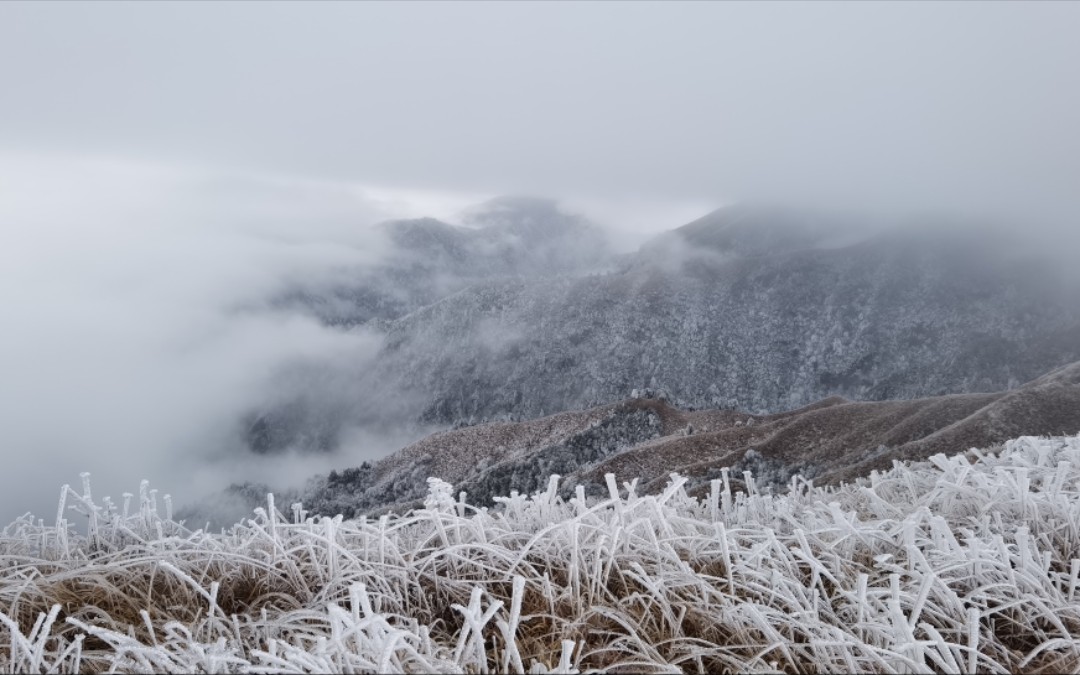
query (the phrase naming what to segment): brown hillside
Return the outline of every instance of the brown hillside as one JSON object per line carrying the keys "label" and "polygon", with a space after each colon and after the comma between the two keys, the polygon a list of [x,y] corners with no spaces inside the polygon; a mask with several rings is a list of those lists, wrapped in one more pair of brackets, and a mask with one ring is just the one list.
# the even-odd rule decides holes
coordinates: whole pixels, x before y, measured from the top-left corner
{"label": "brown hillside", "polygon": [[[890,467],[893,460],[921,460],[938,453],[958,453],[973,447],[988,447],[1021,435],[1063,435],[1080,433],[1080,361],[1058,369],[1015,390],[997,393],[943,396],[906,401],[854,402],[832,399],[794,411],[768,416],[741,416],[743,424],[712,412],[688,413],[691,422],[702,420],[691,435],[666,436],[626,451],[580,473],[579,479],[595,481],[610,471],[620,478],[641,476],[646,490],[660,489],[673,470],[688,476],[704,476],[712,469],[733,465],[753,448],[766,462],[790,466],[813,466],[817,484],[838,483]],[[755,423],[748,427],[744,421],[752,419]]]}
{"label": "brown hillside", "polygon": [[430,476],[445,480],[482,502],[493,496],[544,489],[551,474],[562,475],[564,491],[580,483],[592,494],[606,493],[604,474],[613,473],[620,482],[639,479],[639,490],[654,492],[662,489],[673,471],[691,478],[690,490],[699,491],[726,466],[739,488],[744,471],[751,470],[759,487],[781,487],[797,473],[820,484],[835,484],[889,468],[894,460],[921,460],[938,453],[959,453],[974,447],[987,448],[1022,435],[1066,435],[1080,433],[1080,361],[1051,372],[1016,389],[996,393],[951,395],[903,401],[854,402],[835,396],[798,409],[770,415],[754,415],[731,410],[681,410],[658,398],[638,398],[581,411],[567,412],[528,421],[476,425],[434,434],[374,464],[369,474],[329,482],[302,500],[317,509],[353,513],[400,511],[419,505],[427,489],[425,479]]}

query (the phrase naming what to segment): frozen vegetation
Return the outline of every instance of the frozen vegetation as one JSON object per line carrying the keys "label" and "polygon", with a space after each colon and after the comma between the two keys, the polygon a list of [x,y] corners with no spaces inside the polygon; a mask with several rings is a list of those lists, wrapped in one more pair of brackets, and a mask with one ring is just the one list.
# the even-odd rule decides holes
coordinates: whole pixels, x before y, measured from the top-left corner
{"label": "frozen vegetation", "polygon": [[[88,478],[81,492],[63,488],[56,521],[49,524],[28,514],[5,528],[0,539],[0,668],[5,672],[109,671],[124,672],[580,672],[594,670],[648,672],[1077,672],[1080,664],[1080,437],[1020,437],[1002,447],[895,467],[838,488],[817,488],[796,477],[783,495],[759,494],[745,475],[746,493],[734,490],[726,472],[701,500],[688,495],[677,475],[660,495],[640,496],[635,485],[608,477],[606,498],[560,498],[554,477],[546,491],[502,498],[494,509],[477,509],[448,484],[433,477],[423,509],[376,519],[309,518],[300,504],[276,506],[272,495],[253,517],[218,534],[188,529],[170,518],[170,502],[144,487],[120,506],[92,497]],[[80,534],[67,514],[79,511]]]}

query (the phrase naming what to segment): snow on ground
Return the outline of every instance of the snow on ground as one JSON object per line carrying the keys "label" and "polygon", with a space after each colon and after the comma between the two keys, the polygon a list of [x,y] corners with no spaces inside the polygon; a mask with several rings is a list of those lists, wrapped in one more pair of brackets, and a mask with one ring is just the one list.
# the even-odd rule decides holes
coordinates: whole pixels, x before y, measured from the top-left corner
{"label": "snow on ground", "polygon": [[[553,488],[532,496],[511,495],[492,511],[474,509],[441,480],[431,479],[425,508],[403,516],[353,520],[308,518],[300,505],[268,506],[224,533],[192,532],[169,518],[170,507],[145,486],[121,506],[93,501],[88,480],[82,492],[63,490],[55,523],[25,515],[0,533],[0,670],[7,672],[86,671],[149,672],[569,672],[593,670],[648,672],[1076,672],[1080,665],[1080,437],[1020,438],[998,449],[900,466],[839,489],[818,489],[796,478],[785,495],[731,493],[724,476],[703,501],[687,496],[677,476],[660,495],[643,496],[609,478],[610,499],[561,501]],[[76,534],[67,507],[85,512],[86,534]]]}

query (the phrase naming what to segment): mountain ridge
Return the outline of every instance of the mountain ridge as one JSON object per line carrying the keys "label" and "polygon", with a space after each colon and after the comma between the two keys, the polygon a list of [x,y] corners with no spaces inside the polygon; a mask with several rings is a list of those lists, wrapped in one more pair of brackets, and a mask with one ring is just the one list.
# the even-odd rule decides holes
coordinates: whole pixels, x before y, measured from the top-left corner
{"label": "mountain ridge", "polygon": [[[528,416],[623,398],[634,386],[662,386],[684,405],[738,407],[764,412],[796,407],[833,394],[875,400],[999,389],[1080,357],[1080,312],[1055,268],[1030,269],[1023,261],[1002,260],[993,245],[965,249],[962,241],[925,241],[875,237],[844,248],[792,250],[754,258],[712,259],[697,255],[670,269],[644,256],[625,269],[595,277],[475,285],[444,301],[438,315],[409,315],[387,327],[392,346],[384,352],[385,376],[401,373],[431,395],[423,418],[445,423],[472,418],[490,419],[513,412]],[[480,334],[493,327],[522,337],[497,346]],[[479,392],[472,401],[450,394],[464,390]],[[530,362],[518,369],[504,362],[523,357]],[[579,392],[567,391],[566,381],[584,383]],[[470,371],[461,364],[485,361]],[[440,345],[423,339],[439,334]]]}
{"label": "mountain ridge", "polygon": [[[289,411],[289,403],[256,411],[244,422],[248,445],[266,453],[286,448],[333,449],[342,428],[378,423],[430,426],[537,417],[557,411],[587,408],[623,400],[634,388],[664,389],[680,407],[740,409],[762,414],[797,408],[836,394],[852,400],[885,400],[1001,390],[1029,380],[1054,367],[1080,359],[1080,286],[1066,261],[1044,255],[1021,235],[998,228],[982,231],[947,222],[922,222],[904,227],[869,218],[747,206],[722,209],[651,240],[634,253],[614,258],[602,250],[572,271],[536,272],[547,254],[560,255],[576,245],[576,229],[588,222],[561,213],[551,201],[507,200],[490,209],[489,229],[503,228],[516,217],[532,235],[542,236],[550,223],[557,243],[528,264],[483,263],[506,253],[483,250],[462,266],[472,278],[411,249],[380,278],[360,277],[352,287],[359,310],[342,300],[329,324],[373,331],[383,342],[370,370],[353,374],[354,381],[343,392],[297,392],[296,401],[331,397],[336,413],[330,417]],[[438,232],[481,232],[421,219],[387,227],[435,228]],[[537,251],[528,246],[512,250],[529,257]]]}
{"label": "mountain ridge", "polygon": [[[1068,435],[1080,433],[1080,365],[1080,361],[1056,369],[1017,388],[994,393],[958,394],[918,399],[870,402],[831,397],[791,411],[759,415],[733,410],[685,410],[672,405],[659,391],[639,390],[640,398],[523,421],[479,424],[434,433],[378,461],[311,479],[303,490],[277,492],[289,501],[302,502],[311,513],[352,517],[418,508],[427,488],[427,477],[436,477],[467,493],[471,503],[483,506],[496,496],[544,490],[552,474],[561,475],[560,493],[569,498],[577,484],[594,496],[606,493],[606,474],[614,474],[618,480],[635,481],[641,494],[660,492],[674,471],[687,478],[689,494],[702,495],[712,481],[722,477],[743,490],[743,471],[752,471],[757,490],[781,490],[796,474],[822,485],[837,485],[887,469],[896,461],[919,461],[940,453],[957,455],[973,447],[990,448],[1017,436]],[[263,501],[269,485],[235,485],[217,505],[219,512],[238,517]],[[214,520],[214,513],[193,510],[188,518]]]}

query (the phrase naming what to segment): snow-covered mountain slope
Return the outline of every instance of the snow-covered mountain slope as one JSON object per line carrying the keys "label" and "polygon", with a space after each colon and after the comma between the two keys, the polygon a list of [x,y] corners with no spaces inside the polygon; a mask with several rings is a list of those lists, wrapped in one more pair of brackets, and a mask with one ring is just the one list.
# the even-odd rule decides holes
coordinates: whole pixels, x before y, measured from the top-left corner
{"label": "snow-covered mountain slope", "polygon": [[[1010,391],[877,402],[853,402],[835,396],[794,411],[760,416],[728,410],[680,410],[661,398],[643,398],[526,421],[483,424],[436,433],[377,462],[312,479],[303,491],[286,498],[304,502],[312,512],[350,516],[416,507],[426,492],[426,476],[440,476],[469,494],[471,502],[487,506],[495,496],[541,489],[550,474],[564,476],[560,488],[567,497],[578,483],[592,496],[606,491],[604,475],[611,472],[621,480],[638,479],[641,492],[658,493],[673,470],[687,477],[689,491],[702,490],[726,468],[740,482],[743,470],[753,470],[761,489],[779,489],[797,473],[822,485],[848,481],[888,467],[896,460],[920,460],[938,453],[954,454],[972,447],[988,447],[1020,435],[1080,433],[1080,362],[1075,362]],[[266,490],[265,486],[237,487],[232,489],[233,508],[248,512]],[[192,512],[192,518],[212,516]]]}
{"label": "snow-covered mountain slope", "polygon": [[582,275],[602,269],[613,259],[605,232],[585,218],[566,212],[554,200],[522,197],[500,197],[471,208],[462,218],[463,225],[452,225],[433,218],[388,221],[378,226],[383,251],[376,264],[356,271],[354,277],[331,287],[308,287],[299,281],[274,301],[277,305],[311,312],[328,324],[347,327],[365,324],[370,321],[395,319],[476,284],[495,279],[519,279],[546,278],[559,275]]}
{"label": "snow-covered mountain slope", "polygon": [[[798,221],[784,220],[779,234],[768,235],[769,223],[746,217],[729,224],[720,214],[691,230],[680,247],[661,242],[645,248],[617,272],[581,278],[490,283],[475,286],[390,323],[377,377],[404,389],[423,392],[425,419],[447,423],[462,419],[496,419],[501,415],[532,416],[617,401],[639,387],[663,388],[681,406],[736,408],[762,413],[798,407],[834,394],[859,401],[1002,390],[1080,357],[1080,296],[1066,264],[1019,250],[1009,235],[973,239],[977,232],[898,230],[882,232],[850,245],[834,247],[834,232],[814,228],[798,237]],[[684,237],[678,230],[664,241]]]}
{"label": "snow-covered mountain slope", "polygon": [[76,534],[68,520],[45,523],[28,514],[0,532],[0,662],[13,672],[634,672],[1059,673],[1080,671],[1080,527],[1080,437],[1022,438],[998,448],[898,465],[851,485],[823,490],[795,481],[790,491],[778,496],[735,490],[723,475],[698,499],[676,475],[658,495],[643,496],[635,487],[607,480],[603,498],[562,498],[554,488],[500,499],[498,510],[481,509],[455,496],[455,487],[435,478],[419,511],[376,519],[309,518],[298,503],[287,517],[270,497],[257,515],[220,534],[192,531],[161,515],[152,492],[143,487],[138,505],[121,511],[65,488],[59,518],[66,518],[63,500],[90,516],[87,534]]}
{"label": "snow-covered mountain slope", "polygon": [[[380,226],[384,250],[377,263],[354,271],[331,287],[296,284],[272,300],[279,309],[315,315],[322,322],[345,330],[359,326],[383,334],[393,321],[476,285],[495,281],[531,283],[557,277],[575,278],[610,268],[613,260],[606,233],[585,218],[567,213],[551,200],[505,196],[479,205],[465,215],[463,227],[428,218],[386,222]],[[415,423],[429,404],[428,397],[411,386],[402,387],[376,377],[349,364],[313,360],[308,363],[291,365],[273,399],[245,416],[240,426],[247,446],[259,453],[273,452],[288,448],[324,451],[336,448],[343,428],[350,425],[391,427]]]}
{"label": "snow-covered mountain slope", "polygon": [[[318,384],[341,379],[342,363],[323,364],[285,404],[254,412],[244,423],[249,446],[264,452],[288,447],[333,448],[342,426],[385,424],[448,425],[486,420],[521,419],[618,402],[637,388],[663,389],[679,407],[739,409],[761,414],[796,408],[833,395],[856,400],[904,399],[1007,389],[1080,357],[1080,276],[1071,260],[1028,242],[1017,230],[931,221],[903,224],[870,222],[857,217],[767,208],[729,207],[661,236],[613,264],[593,227],[544,201],[510,200],[482,208],[474,230],[426,220],[388,224],[400,246],[374,274],[356,280],[349,302],[327,301],[338,313],[324,319],[344,325],[364,324],[379,333],[384,344],[373,365],[327,395]],[[312,308],[334,293],[309,299]]]}

